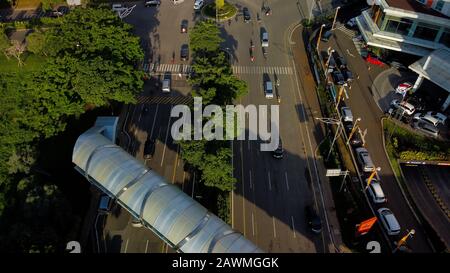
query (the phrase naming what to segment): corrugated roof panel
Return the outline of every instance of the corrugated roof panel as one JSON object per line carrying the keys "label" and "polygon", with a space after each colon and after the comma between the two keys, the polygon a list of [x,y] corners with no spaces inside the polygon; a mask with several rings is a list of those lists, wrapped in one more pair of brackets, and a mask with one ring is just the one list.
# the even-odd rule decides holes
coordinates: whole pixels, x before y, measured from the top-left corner
{"label": "corrugated roof panel", "polygon": [[140,215],[142,207],[144,208],[142,220],[153,228],[158,235],[173,245],[180,244],[180,252],[228,252],[232,251],[241,252],[258,250],[256,246],[241,235],[232,230],[229,226],[217,217],[211,214],[202,206],[175,186],[167,183],[165,179],[153,171],[149,170],[144,165],[117,146],[113,145],[107,138],[99,133],[103,129],[100,127],[93,127],[80,136],[75,145],[72,159],[80,171],[86,171],[86,166],[89,160],[88,172],[92,183],[105,190],[107,194],[114,196],[120,200],[120,204],[136,215]]}

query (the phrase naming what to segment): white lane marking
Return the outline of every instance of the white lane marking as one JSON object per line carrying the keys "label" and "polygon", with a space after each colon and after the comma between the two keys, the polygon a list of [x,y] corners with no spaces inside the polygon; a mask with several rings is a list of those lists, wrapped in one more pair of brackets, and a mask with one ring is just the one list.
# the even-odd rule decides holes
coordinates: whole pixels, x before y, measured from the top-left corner
{"label": "white lane marking", "polygon": [[245,207],[245,179],[244,175],[243,156],[243,143],[244,142],[240,141],[240,145],[241,161],[241,165],[242,183],[242,199],[243,215],[244,233],[244,237],[246,234],[246,221],[245,212],[246,214]]}
{"label": "white lane marking", "polygon": [[158,105],[157,103],[156,108],[153,121],[151,130],[150,135],[151,139],[153,137],[153,133],[156,120],[157,114],[158,114],[159,104]]}
{"label": "white lane marking", "polygon": [[252,174],[250,169],[249,171],[249,179],[250,189],[254,188],[253,187],[252,184]]}
{"label": "white lane marking", "polygon": [[288,180],[287,171],[285,171],[285,178],[287,190],[289,191],[289,184]]}
{"label": "white lane marking", "polygon": [[147,253],[149,241],[147,240],[146,242],[145,253]]}
{"label": "white lane marking", "polygon": [[274,216],[272,216],[273,228],[274,238],[276,238],[276,234],[275,221]]}
{"label": "white lane marking", "polygon": [[[166,133],[165,140],[165,144],[163,150],[162,158],[161,160],[161,164],[159,165],[163,166],[164,156],[165,158],[165,151],[168,144],[167,140],[168,140],[169,131],[170,127],[171,116],[169,114],[169,119],[168,121]],[[172,104],[171,109],[172,111],[173,106]]]}
{"label": "white lane marking", "polygon": [[269,170],[267,174],[268,174],[268,178],[269,190],[271,190],[271,182],[270,173]]}
{"label": "white lane marking", "polygon": [[296,238],[296,234],[295,229],[294,219],[292,215],[291,218],[291,220],[293,233],[293,237]]}
{"label": "white lane marking", "polygon": [[129,239],[127,239],[124,251],[124,253],[127,253],[128,243],[129,243]]}
{"label": "white lane marking", "polygon": [[252,233],[254,237],[255,235],[254,220],[254,215],[252,211]]}

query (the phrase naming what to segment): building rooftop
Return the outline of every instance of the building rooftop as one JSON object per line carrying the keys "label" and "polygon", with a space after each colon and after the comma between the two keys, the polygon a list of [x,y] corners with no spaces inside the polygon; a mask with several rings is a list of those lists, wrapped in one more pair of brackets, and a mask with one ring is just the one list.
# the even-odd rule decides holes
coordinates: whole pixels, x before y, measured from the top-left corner
{"label": "building rooftop", "polygon": [[450,19],[450,17],[447,16],[427,6],[420,3],[415,0],[385,0],[385,2],[390,6],[388,7],[396,8],[408,11],[425,14],[429,15],[443,18],[448,19]]}
{"label": "building rooftop", "polygon": [[447,47],[433,51],[430,55],[424,57],[416,62],[410,65],[409,68],[418,74],[423,76],[429,80],[449,92],[450,92],[450,73],[447,71],[450,71],[450,51]]}

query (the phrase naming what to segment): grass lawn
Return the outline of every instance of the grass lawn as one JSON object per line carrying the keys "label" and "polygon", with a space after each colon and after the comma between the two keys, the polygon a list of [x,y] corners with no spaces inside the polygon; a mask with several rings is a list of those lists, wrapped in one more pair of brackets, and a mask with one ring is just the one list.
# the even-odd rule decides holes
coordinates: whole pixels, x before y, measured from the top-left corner
{"label": "grass lawn", "polygon": [[4,54],[0,54],[0,73],[11,72],[26,72],[40,70],[42,66],[42,65],[45,61],[45,57],[32,54],[24,53],[23,57],[24,65],[21,67],[18,66],[17,61],[15,58],[11,58],[11,56],[8,60]]}

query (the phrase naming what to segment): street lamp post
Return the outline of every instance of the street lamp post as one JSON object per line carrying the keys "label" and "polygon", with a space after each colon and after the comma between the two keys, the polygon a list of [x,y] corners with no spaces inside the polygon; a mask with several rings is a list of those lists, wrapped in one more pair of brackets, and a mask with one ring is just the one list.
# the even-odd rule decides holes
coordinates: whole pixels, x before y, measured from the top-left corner
{"label": "street lamp post", "polygon": [[325,76],[327,76],[329,68],[330,58],[331,60],[332,55],[335,51],[335,50],[330,48],[326,51],[328,52],[328,56],[327,60],[325,64]]}
{"label": "street lamp post", "polygon": [[397,246],[393,251],[394,254],[397,250],[399,250],[401,246],[405,244],[408,238],[413,236],[415,234],[415,230],[413,229],[410,231],[403,237],[398,241]]}
{"label": "street lamp post", "polygon": [[318,36],[316,48],[317,52],[319,52],[319,47],[322,35],[323,27],[327,26],[324,24],[323,23],[320,29],[319,36]]}
{"label": "street lamp post", "polygon": [[336,21],[339,9],[342,7],[338,6],[336,9],[336,10],[332,26],[331,30],[332,30],[333,32],[334,28]]}
{"label": "street lamp post", "polygon": [[338,125],[338,127],[335,134],[328,153],[326,160],[328,161],[331,154],[332,149],[336,140],[339,136],[341,129],[341,124],[342,124],[340,120],[331,118],[314,118],[317,120],[324,123],[329,124]]}
{"label": "street lamp post", "polygon": [[377,171],[380,171],[381,169],[382,168],[378,167],[374,169],[368,179],[367,184],[364,190],[368,190],[367,189],[371,183],[373,179],[377,173]]}
{"label": "street lamp post", "polygon": [[348,137],[347,144],[349,144],[350,140],[358,127],[357,124],[357,123],[361,121],[361,118],[357,118],[354,124],[353,125],[352,129]]}

